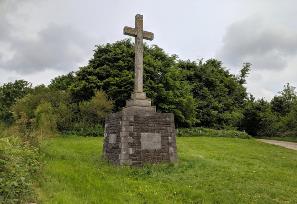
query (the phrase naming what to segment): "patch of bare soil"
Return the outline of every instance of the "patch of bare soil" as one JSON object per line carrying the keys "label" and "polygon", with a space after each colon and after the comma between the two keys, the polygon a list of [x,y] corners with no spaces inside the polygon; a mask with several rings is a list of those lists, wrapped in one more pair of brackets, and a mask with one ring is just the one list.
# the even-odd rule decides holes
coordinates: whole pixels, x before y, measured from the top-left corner
{"label": "patch of bare soil", "polygon": [[270,144],[281,146],[289,149],[297,150],[297,143],[291,142],[281,141],[275,140],[259,139],[257,140],[263,142]]}

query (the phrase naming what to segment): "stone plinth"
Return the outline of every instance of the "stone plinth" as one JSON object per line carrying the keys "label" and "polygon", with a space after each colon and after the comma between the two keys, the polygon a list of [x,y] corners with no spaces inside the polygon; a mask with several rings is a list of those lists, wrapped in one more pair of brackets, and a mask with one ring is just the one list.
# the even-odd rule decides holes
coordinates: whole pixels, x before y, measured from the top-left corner
{"label": "stone plinth", "polygon": [[[146,163],[175,162],[177,160],[176,147],[176,134],[174,122],[174,115],[171,113],[157,113],[154,106],[140,106],[137,101],[131,100],[123,110],[119,112],[110,114],[106,119],[105,128],[103,153],[105,158],[112,163],[123,165],[142,165]],[[138,100],[149,100],[144,98]]]}

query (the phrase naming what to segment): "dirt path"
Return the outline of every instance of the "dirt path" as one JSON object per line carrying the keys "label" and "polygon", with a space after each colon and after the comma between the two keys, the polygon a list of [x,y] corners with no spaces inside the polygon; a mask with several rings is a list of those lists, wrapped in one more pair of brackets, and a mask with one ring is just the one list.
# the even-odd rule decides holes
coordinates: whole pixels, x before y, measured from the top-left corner
{"label": "dirt path", "polygon": [[284,147],[290,149],[297,150],[297,143],[291,142],[282,141],[272,140],[262,139],[258,139],[258,141],[261,141],[267,143],[276,145]]}

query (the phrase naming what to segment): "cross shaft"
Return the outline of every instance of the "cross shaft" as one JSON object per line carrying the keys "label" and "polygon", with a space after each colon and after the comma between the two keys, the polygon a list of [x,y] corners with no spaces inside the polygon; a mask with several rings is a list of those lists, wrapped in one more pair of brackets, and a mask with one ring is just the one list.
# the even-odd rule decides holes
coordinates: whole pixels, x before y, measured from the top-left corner
{"label": "cross shaft", "polygon": [[125,26],[124,29],[124,34],[130,36],[135,37],[135,75],[134,88],[134,92],[135,94],[139,93],[143,93],[143,39],[149,40],[153,40],[154,36],[154,34],[150,32],[146,31],[143,31],[143,16],[139,14],[138,13],[135,17],[135,28],[133,28]]}

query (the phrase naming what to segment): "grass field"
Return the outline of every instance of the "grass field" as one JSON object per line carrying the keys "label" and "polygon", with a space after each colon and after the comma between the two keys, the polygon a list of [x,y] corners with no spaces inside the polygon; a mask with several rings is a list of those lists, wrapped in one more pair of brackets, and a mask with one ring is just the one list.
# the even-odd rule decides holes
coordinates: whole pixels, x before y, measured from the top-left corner
{"label": "grass field", "polygon": [[228,203],[297,203],[297,151],[290,150],[256,141],[252,139],[214,138],[199,137],[193,138],[178,138],[179,163],[175,165],[156,165],[139,168],[119,167],[110,165],[101,159],[102,149],[102,138],[63,137],[46,140],[42,145],[42,150],[44,157],[43,178],[38,190],[41,203],[81,204],[98,203]]}

